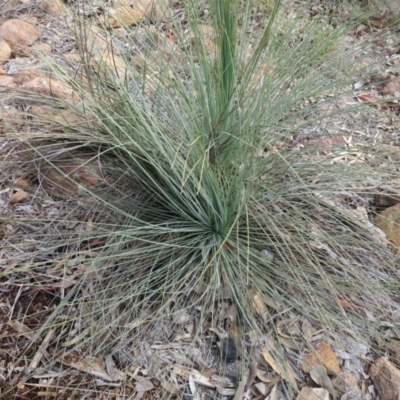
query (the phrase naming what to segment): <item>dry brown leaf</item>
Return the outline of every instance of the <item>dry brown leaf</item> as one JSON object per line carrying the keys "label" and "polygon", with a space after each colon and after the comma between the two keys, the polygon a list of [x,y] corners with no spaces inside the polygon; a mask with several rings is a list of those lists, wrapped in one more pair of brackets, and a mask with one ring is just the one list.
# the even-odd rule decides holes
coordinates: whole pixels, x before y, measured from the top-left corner
{"label": "dry brown leaf", "polygon": [[50,343],[53,339],[55,335],[56,331],[55,329],[50,329],[52,330],[49,330],[41,344],[39,349],[36,353],[29,365],[28,370],[30,372],[36,369],[46,352],[47,354],[46,350]]}
{"label": "dry brown leaf", "polygon": [[311,367],[318,364],[322,364],[325,368],[328,374],[339,374],[341,370],[340,368],[339,361],[336,355],[330,346],[326,342],[322,341],[315,346],[315,351],[309,355],[305,356],[305,363],[306,364],[302,365],[302,369],[305,373],[309,373]]}
{"label": "dry brown leaf", "polygon": [[320,386],[328,390],[328,391],[335,400],[336,398],[336,393],[333,387],[332,381],[331,380],[328,376],[324,367],[320,364],[315,364],[317,365],[313,365],[310,369],[310,375],[313,381],[319,385]]}
{"label": "dry brown leaf", "polygon": [[30,328],[22,323],[18,321],[9,321],[8,324],[18,333],[16,334],[24,336],[27,338],[31,340],[34,338],[34,335]]}
{"label": "dry brown leaf", "polygon": [[155,388],[155,387],[151,381],[150,379],[144,379],[137,382],[135,388],[136,391],[144,393],[144,392],[149,391]]}
{"label": "dry brown leaf", "polygon": [[[263,356],[265,360],[272,369],[281,377],[289,382],[293,387],[297,387],[296,382],[296,377],[290,365],[284,357],[280,357],[276,352],[277,347],[275,342],[270,339],[266,341],[266,346],[261,347],[261,351]],[[284,365],[280,364],[284,359]]]}
{"label": "dry brown leaf", "polygon": [[46,191],[55,193],[58,195],[69,195],[77,192],[78,186],[72,180],[65,176],[59,171],[54,168],[47,168],[47,167],[40,170],[41,175],[40,178],[40,182],[42,186]]}
{"label": "dry brown leaf", "polygon": [[293,336],[300,336],[301,334],[301,330],[299,325],[300,321],[300,317],[293,317],[293,316],[289,318],[284,320],[279,320],[276,324],[276,328],[280,338],[293,339]]}
{"label": "dry brown leaf", "polygon": [[175,395],[179,394],[180,391],[179,388],[175,387],[172,383],[165,379],[161,382],[161,387],[165,389],[168,392]]}
{"label": "dry brown leaf", "polygon": [[124,373],[120,371],[115,369],[114,374],[112,376],[107,373],[105,365],[103,361],[94,357],[89,357],[84,358],[75,352],[55,354],[56,353],[49,348],[49,353],[53,355],[56,360],[61,363],[77,370],[97,377],[105,381],[109,382],[122,381],[125,377]]}
{"label": "dry brown leaf", "polygon": [[377,102],[378,99],[374,96],[371,95],[367,93],[365,93],[358,96],[358,98],[359,100],[367,102],[373,102],[373,103]]}
{"label": "dry brown leaf", "polygon": [[10,203],[15,204],[15,203],[19,203],[25,201],[28,197],[28,193],[23,190],[21,190],[14,192],[10,197]]}
{"label": "dry brown leaf", "polygon": [[[183,368],[179,367],[174,367],[173,372],[177,375],[187,378],[192,375],[193,382],[197,383],[203,386],[209,387],[210,388],[214,388],[215,386],[206,375],[206,373],[201,374],[200,372],[194,369],[187,370]],[[211,376],[214,371],[209,371],[209,375]]]}
{"label": "dry brown leaf", "polygon": [[258,379],[262,382],[267,383],[276,383],[280,381],[281,380],[280,376],[276,374],[270,375],[265,372],[258,369],[257,370],[256,375]]}
{"label": "dry brown leaf", "polygon": [[[232,388],[236,386],[235,383],[234,379],[228,376],[224,376],[219,373],[215,373],[209,377],[211,383],[216,386],[214,387]],[[195,381],[192,374],[191,376],[194,383]]]}
{"label": "dry brown leaf", "polygon": [[246,340],[248,340],[251,344],[255,345],[254,344],[258,343],[263,339],[264,335],[258,331],[254,330],[253,330],[246,332]]}
{"label": "dry brown leaf", "polygon": [[299,350],[301,346],[299,342],[298,342],[293,339],[283,338],[279,338],[279,343],[285,347],[293,350]]}
{"label": "dry brown leaf", "polygon": [[305,318],[303,318],[302,321],[302,328],[303,336],[306,341],[306,342],[311,343],[312,339],[312,327],[310,322]]}
{"label": "dry brown leaf", "polygon": [[399,111],[400,109],[400,103],[399,103],[395,101],[384,101],[386,102],[382,103],[382,107],[385,109],[391,109],[395,111]]}
{"label": "dry brown leaf", "polygon": [[266,307],[263,301],[262,300],[261,296],[254,291],[252,289],[251,294],[252,301],[251,303],[253,310],[256,314],[260,316],[264,316],[267,311]]}
{"label": "dry brown leaf", "polygon": [[338,301],[341,306],[345,308],[354,309],[356,310],[360,308],[358,307],[349,301],[345,299],[341,298],[338,298]]}
{"label": "dry brown leaf", "polygon": [[173,322],[176,324],[184,324],[192,320],[192,317],[184,310],[180,310],[180,311],[173,315]]}
{"label": "dry brown leaf", "polygon": [[270,392],[271,388],[272,390],[271,386],[266,384],[262,382],[260,382],[254,385],[254,386],[257,390],[262,396],[267,396]]}
{"label": "dry brown leaf", "polygon": [[379,228],[384,232],[387,238],[399,251],[400,249],[400,203],[388,208],[381,213],[376,219],[376,223]]}
{"label": "dry brown leaf", "polygon": [[380,29],[384,28],[387,24],[384,20],[378,19],[370,19],[368,22],[370,26]]}

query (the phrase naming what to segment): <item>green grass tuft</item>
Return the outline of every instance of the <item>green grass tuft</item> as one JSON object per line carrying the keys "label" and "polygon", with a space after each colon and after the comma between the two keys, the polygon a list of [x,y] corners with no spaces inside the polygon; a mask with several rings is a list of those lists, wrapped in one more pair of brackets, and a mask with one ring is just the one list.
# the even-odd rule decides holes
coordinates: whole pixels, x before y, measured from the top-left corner
{"label": "green grass tuft", "polygon": [[[239,26],[237,15],[245,15],[251,4],[230,0],[210,2],[210,13],[213,20],[215,52],[211,51],[202,36],[194,2],[187,2],[188,27],[194,34],[196,47],[183,45],[187,39],[177,29],[177,46],[170,43],[171,53],[158,56],[158,65],[136,69],[128,63],[123,67],[99,61],[98,53],[90,38],[94,31],[86,24],[78,36],[85,80],[73,82],[59,66],[52,66],[58,79],[71,83],[82,100],[68,103],[51,99],[44,102],[72,111],[79,123],[49,121],[53,132],[39,134],[27,141],[28,147],[43,164],[61,172],[73,155],[97,166],[105,180],[102,187],[83,188],[72,218],[86,227],[79,232],[61,231],[48,246],[54,249],[63,247],[68,260],[80,259],[73,266],[76,284],[64,291],[59,305],[43,328],[57,327],[68,337],[68,326],[73,320],[80,347],[94,354],[114,354],[125,349],[128,343],[133,352],[140,349],[141,341],[165,343],[173,340],[174,318],[185,311],[197,323],[187,351],[194,345],[194,338],[210,326],[228,330],[230,326],[237,326],[242,334],[254,330],[279,337],[276,326],[290,315],[304,316],[317,328],[328,330],[343,346],[346,336],[367,341],[376,336],[382,322],[395,318],[391,308],[398,299],[394,256],[368,220],[361,220],[342,200],[357,198],[361,189],[370,191],[386,179],[385,173],[371,168],[367,163],[332,162],[338,155],[318,156],[318,145],[302,149],[297,144],[310,137],[315,139],[342,112],[344,116],[352,110],[335,107],[359,71],[350,68],[356,49],[346,52],[337,46],[348,28],[332,28],[302,17],[300,10],[293,19],[285,19],[278,0],[258,37],[250,34],[251,20],[245,16]],[[63,255],[42,261],[37,256],[28,267],[44,279],[47,269],[60,261]],[[229,322],[219,311],[222,303],[228,303],[237,310],[235,320]],[[104,32],[111,53],[123,55],[123,49]],[[152,40],[142,52],[148,55],[163,39]],[[242,361],[249,357],[249,350],[243,345]],[[352,304],[352,308],[343,307],[344,300]],[[376,320],[366,318],[366,309]],[[66,266],[65,276],[72,274]],[[60,317],[67,314],[67,323]]]}

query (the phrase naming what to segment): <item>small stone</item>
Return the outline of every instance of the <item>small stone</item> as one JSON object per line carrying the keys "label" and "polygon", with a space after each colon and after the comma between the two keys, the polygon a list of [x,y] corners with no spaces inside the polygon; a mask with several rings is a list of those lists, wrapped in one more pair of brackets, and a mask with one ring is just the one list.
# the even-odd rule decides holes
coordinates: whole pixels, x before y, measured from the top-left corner
{"label": "small stone", "polygon": [[3,63],[11,58],[12,51],[11,48],[7,42],[3,40],[0,40],[0,63]]}
{"label": "small stone", "polygon": [[41,52],[51,53],[52,49],[52,48],[49,44],[45,43],[38,43],[34,45],[33,48],[38,51]]}
{"label": "small stone", "polygon": [[326,389],[320,388],[303,387],[302,389],[296,398],[296,400],[329,400],[329,393]]}
{"label": "small stone", "polygon": [[372,365],[370,369],[370,376],[379,395],[380,400],[400,400],[400,370],[398,369],[385,358],[383,357],[378,357]]}
{"label": "small stone", "polygon": [[40,36],[39,31],[31,24],[21,20],[17,19],[10,19],[2,24],[0,27],[0,39],[1,39],[7,42],[13,51],[16,50],[22,46],[29,46],[33,44]]}
{"label": "small stone", "polygon": [[66,11],[66,7],[62,2],[61,0],[41,0],[39,4],[39,8],[43,11],[57,18],[60,17],[61,14]]}

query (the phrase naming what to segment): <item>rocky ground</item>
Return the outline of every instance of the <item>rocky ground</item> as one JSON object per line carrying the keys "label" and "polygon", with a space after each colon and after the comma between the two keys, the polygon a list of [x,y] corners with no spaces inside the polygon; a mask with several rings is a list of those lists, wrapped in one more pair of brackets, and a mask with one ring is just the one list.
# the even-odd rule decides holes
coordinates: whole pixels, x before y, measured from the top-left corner
{"label": "rocky ground", "polygon": [[[40,337],[40,328],[54,305],[60,301],[60,287],[51,282],[32,288],[25,283],[0,281],[0,397],[8,399],[106,399],[146,399],[171,397],[186,399],[228,398],[241,399],[288,399],[286,385],[281,378],[284,373],[271,356],[274,346],[272,341],[260,349],[246,370],[241,368],[233,331],[226,338],[218,332],[202,340],[218,342],[210,345],[211,354],[208,360],[199,351],[189,363],[179,351],[181,340],[185,340],[193,329],[189,315],[179,315],[182,330],[176,333],[177,340],[168,347],[147,349],[148,354],[162,354],[158,371],[135,362],[123,373],[111,358],[98,359],[77,351],[59,354],[56,329],[50,330],[45,337]],[[79,185],[96,186],[102,178],[89,166],[72,165],[66,168],[74,171],[75,186],[55,170],[41,169],[28,175],[12,150],[18,145],[18,135],[35,135],[35,117],[61,120],[75,118],[66,111],[58,111],[24,99],[26,92],[68,100],[76,96],[71,88],[54,78],[45,65],[46,54],[79,75],[79,59],[74,35],[70,28],[74,15],[80,14],[84,18],[96,18],[100,22],[87,33],[95,43],[98,60],[123,72],[126,60],[110,53],[101,31],[101,26],[112,26],[117,39],[123,41],[129,31],[125,26],[133,26],[144,20],[148,21],[146,28],[139,32],[144,42],[149,34],[159,31],[159,47],[149,52],[144,60],[143,55],[132,55],[131,62],[139,68],[147,67],[156,70],[160,52],[167,56],[173,50],[179,52],[169,18],[184,18],[178,1],[172,1],[169,6],[162,6],[155,0],[122,0],[118,3],[50,0],[4,0],[0,7],[0,155],[2,163],[15,162],[14,172],[0,173],[0,212],[3,217],[16,215],[42,218],[69,212],[65,197],[79,189]],[[298,398],[307,400],[337,398],[343,399],[386,400],[400,399],[400,332],[397,326],[388,327],[388,341],[382,344],[387,357],[377,357],[371,348],[354,341],[350,343],[352,355],[336,348],[333,338],[313,330],[305,320],[293,315],[290,323],[297,335],[309,335],[319,356],[305,354],[293,369],[293,381],[301,390]],[[400,33],[387,28],[388,14],[386,10],[357,28],[347,39],[346,46],[356,41],[365,40],[370,50],[365,55],[377,65],[375,82],[354,82],[354,95],[349,101],[371,103],[369,118],[362,126],[351,126],[328,137],[322,144],[321,155],[329,155],[331,147],[346,140],[350,149],[346,156],[352,157],[349,130],[363,132],[369,141],[378,141],[384,136],[388,162],[395,164],[399,161],[400,107],[395,97],[400,95]],[[394,222],[400,217],[400,193],[387,193],[383,190],[382,195],[368,199],[370,206],[382,212],[375,222],[394,246],[400,247],[400,226]],[[0,249],[0,271],[21,265],[21,256],[9,249],[15,237],[14,225],[3,220],[0,224],[0,242],[8,245]],[[212,28],[205,23],[202,27],[209,51],[213,52]],[[326,5],[316,1],[310,5],[310,16],[326,10]],[[226,359],[226,369],[215,369],[215,360],[223,355]],[[63,290],[74,284],[74,275],[63,281]],[[32,231],[32,240],[38,228],[26,225],[26,232]],[[289,350],[292,336],[282,334],[282,340],[287,340]],[[25,262],[29,263],[29,245],[27,241]],[[366,206],[358,211],[366,215],[371,212]],[[306,140],[296,145],[307,146],[312,144]],[[70,342],[80,341],[71,333]],[[263,23],[261,10],[258,23]],[[378,41],[373,35],[380,32]],[[56,274],[57,264],[51,270]]]}

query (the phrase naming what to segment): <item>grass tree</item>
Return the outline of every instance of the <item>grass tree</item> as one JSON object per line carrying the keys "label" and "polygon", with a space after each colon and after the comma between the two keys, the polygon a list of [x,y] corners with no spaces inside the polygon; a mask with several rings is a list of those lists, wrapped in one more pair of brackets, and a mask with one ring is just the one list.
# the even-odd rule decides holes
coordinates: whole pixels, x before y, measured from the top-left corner
{"label": "grass tree", "polygon": [[[72,79],[65,68],[52,64],[53,75],[73,88],[77,98],[70,101],[41,98],[42,102],[74,116],[40,121],[37,132],[26,136],[24,147],[40,171],[51,169],[75,185],[73,175],[64,169],[77,161],[95,167],[103,183],[80,188],[79,198],[68,193],[76,207],[69,213],[46,221],[57,229],[46,247],[48,256],[40,257],[44,243],[36,245],[31,262],[14,268],[13,275],[22,278],[28,269],[40,277],[40,284],[55,278],[48,272],[58,265],[57,278],[62,283],[73,274],[73,284],[60,292],[59,303],[40,330],[59,329],[61,340],[95,355],[120,354],[128,347],[136,355],[144,340],[152,344],[173,341],[171,330],[183,314],[195,322],[191,338],[183,348],[189,354],[196,338],[212,327],[221,331],[236,327],[243,365],[251,354],[243,339],[246,332],[257,332],[262,343],[266,334],[278,341],[274,359],[285,370],[284,344],[279,345],[278,327],[296,315],[334,336],[341,346],[349,335],[355,340],[369,341],[377,335],[383,322],[395,318],[393,308],[397,300],[393,254],[372,224],[345,203],[360,198],[360,193],[374,190],[391,175],[368,164],[361,155],[369,153],[367,147],[360,149],[355,162],[349,162],[342,156],[346,146],[320,155],[318,138],[325,137],[325,127],[340,117],[348,118],[353,109],[339,107],[340,99],[347,95],[358,72],[355,63],[357,49],[345,50],[338,45],[349,26],[332,28],[327,21],[309,19],[299,10],[291,15],[283,13],[277,0],[259,30],[254,30],[253,3],[234,0],[209,1],[209,14],[203,23],[195,1],[185,2],[188,35],[175,25],[175,41],[164,42],[163,36],[141,26],[149,35],[139,52],[134,27],[130,43],[146,61],[139,68],[131,64],[129,51],[106,29],[93,28],[87,20],[75,24],[82,64],[81,79]],[[230,320],[220,313],[221,302],[236,310]],[[212,42],[205,41],[203,24],[212,26]],[[82,228],[74,230],[61,227],[74,224]],[[71,341],[72,329],[79,341]]]}

